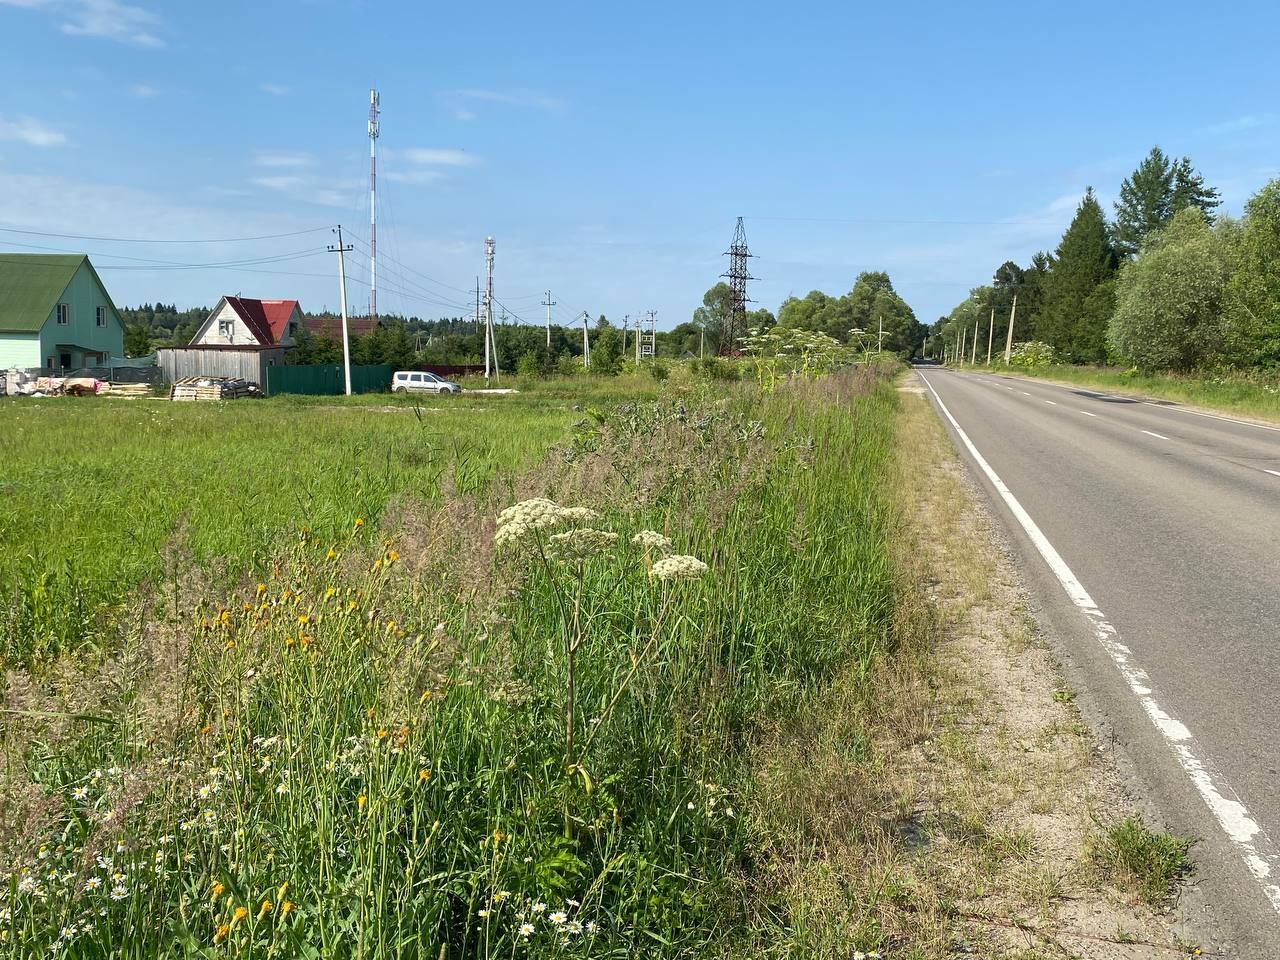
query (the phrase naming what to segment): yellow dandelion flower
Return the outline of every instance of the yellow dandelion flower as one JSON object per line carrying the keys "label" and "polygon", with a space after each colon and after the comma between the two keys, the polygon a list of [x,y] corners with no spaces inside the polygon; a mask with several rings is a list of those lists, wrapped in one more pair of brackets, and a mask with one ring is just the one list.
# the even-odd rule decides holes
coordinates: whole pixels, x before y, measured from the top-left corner
{"label": "yellow dandelion flower", "polygon": [[332,547],[327,551],[326,558],[327,560],[331,560],[336,559],[338,555],[336,551]]}
{"label": "yellow dandelion flower", "polygon": [[430,770],[426,768],[423,768],[418,771],[418,781],[421,783],[428,781],[431,775]]}
{"label": "yellow dandelion flower", "polygon": [[354,526],[357,528],[363,527],[365,524],[364,518],[357,517],[354,522]]}
{"label": "yellow dandelion flower", "polygon": [[285,643],[285,647],[293,647],[296,642],[294,637],[291,636],[286,638]]}
{"label": "yellow dandelion flower", "polygon": [[314,636],[303,634],[300,639],[301,646],[305,648],[311,646],[314,642]]}
{"label": "yellow dandelion flower", "polygon": [[256,594],[260,596],[266,592],[267,588],[265,583],[259,582],[256,586]]}
{"label": "yellow dandelion flower", "polygon": [[377,571],[382,567],[383,563],[382,559],[377,559],[373,564],[371,568],[372,571]]}
{"label": "yellow dandelion flower", "polygon": [[235,908],[231,925],[232,926],[244,920],[248,915],[248,909],[243,906]]}
{"label": "yellow dandelion flower", "polygon": [[367,798],[365,794],[360,794],[357,798],[357,804],[359,809],[362,810],[364,809],[367,803]]}
{"label": "yellow dandelion flower", "polygon": [[291,901],[285,901],[281,903],[280,914],[282,916],[287,916],[294,908],[294,903]]}
{"label": "yellow dandelion flower", "polygon": [[234,649],[236,646],[236,641],[233,639],[228,639],[225,645],[225,649],[228,650]]}
{"label": "yellow dandelion flower", "polygon": [[347,605],[347,611],[354,611],[358,609],[358,603],[354,600],[350,600]]}
{"label": "yellow dandelion flower", "polygon": [[400,557],[399,553],[394,550],[389,550],[386,558],[388,563],[392,564],[399,561]]}
{"label": "yellow dandelion flower", "polygon": [[297,616],[297,622],[301,625],[307,624],[310,620],[309,614],[305,613],[302,613]]}
{"label": "yellow dandelion flower", "polygon": [[331,599],[335,596],[336,592],[335,588],[330,587],[325,591],[324,598],[325,600]]}
{"label": "yellow dandelion flower", "polygon": [[281,598],[285,601],[289,600],[293,596],[293,592],[287,588],[282,592]]}
{"label": "yellow dandelion flower", "polygon": [[395,620],[389,620],[386,625],[386,632],[389,634],[394,632],[397,625]]}
{"label": "yellow dandelion flower", "polygon": [[219,925],[212,941],[216,944],[226,938],[230,931],[230,926],[224,923]]}
{"label": "yellow dandelion flower", "polygon": [[224,885],[220,882],[215,882],[212,887],[211,896],[211,900],[217,900],[225,891]]}
{"label": "yellow dandelion flower", "polygon": [[379,728],[376,735],[379,740],[383,740],[388,736],[388,732],[386,728]]}
{"label": "yellow dandelion flower", "polygon": [[284,898],[289,889],[290,885],[289,881],[285,881],[277,890],[277,900],[282,901],[282,908],[283,904]]}
{"label": "yellow dandelion flower", "polygon": [[420,697],[420,703],[424,702],[432,698],[432,690],[424,690]]}
{"label": "yellow dandelion flower", "polygon": [[496,844],[501,844],[507,835],[501,829],[494,829],[493,838]]}
{"label": "yellow dandelion flower", "polygon": [[260,907],[257,917],[259,920],[273,909],[273,903],[269,900],[264,899]]}

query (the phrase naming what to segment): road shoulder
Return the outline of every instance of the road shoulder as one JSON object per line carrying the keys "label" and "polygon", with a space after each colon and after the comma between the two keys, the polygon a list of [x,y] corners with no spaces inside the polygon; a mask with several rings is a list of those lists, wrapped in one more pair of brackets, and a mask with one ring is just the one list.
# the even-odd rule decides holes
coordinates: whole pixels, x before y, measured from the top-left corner
{"label": "road shoulder", "polygon": [[900,756],[894,776],[918,787],[905,829],[918,851],[902,865],[921,889],[932,890],[948,914],[933,917],[958,949],[982,956],[1140,958],[1194,954],[1196,948],[1174,898],[1155,907],[1143,901],[1125,883],[1104,875],[1095,852],[1104,829],[1135,813],[1135,800],[1126,794],[1119,773],[1082,718],[1030,614],[1029,600],[987,505],[956,454],[914,373],[903,382],[899,443],[903,497],[912,505],[903,535],[938,615],[928,733]]}

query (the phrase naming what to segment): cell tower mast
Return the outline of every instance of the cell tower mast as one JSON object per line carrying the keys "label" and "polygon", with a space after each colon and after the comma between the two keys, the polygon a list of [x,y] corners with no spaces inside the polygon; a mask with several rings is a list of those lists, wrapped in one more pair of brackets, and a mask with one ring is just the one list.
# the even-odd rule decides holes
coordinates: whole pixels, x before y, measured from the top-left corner
{"label": "cell tower mast", "polygon": [[375,325],[378,316],[377,309],[376,254],[377,245],[376,160],[376,145],[379,134],[380,97],[377,89],[371,89],[368,128],[370,144],[370,246],[371,254],[369,315]]}
{"label": "cell tower mast", "polygon": [[729,281],[730,296],[720,348],[721,355],[737,354],[738,342],[746,333],[746,304],[752,301],[747,297],[746,286],[748,281],[756,279],[749,272],[748,259],[752,257],[747,245],[742,217],[738,217],[734,237],[725,255],[730,258],[729,270],[721,276]]}

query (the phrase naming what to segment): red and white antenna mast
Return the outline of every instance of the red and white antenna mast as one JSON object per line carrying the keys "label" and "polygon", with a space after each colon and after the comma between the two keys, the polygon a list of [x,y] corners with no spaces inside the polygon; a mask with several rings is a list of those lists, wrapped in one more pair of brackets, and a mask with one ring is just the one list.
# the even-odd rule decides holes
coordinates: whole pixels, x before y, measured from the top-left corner
{"label": "red and white antenna mast", "polygon": [[379,134],[379,120],[380,104],[378,90],[370,89],[370,105],[368,125],[368,134],[370,141],[370,246],[371,253],[369,314],[373,324],[377,323],[376,250],[377,245],[376,234],[377,213],[376,196],[376,145]]}

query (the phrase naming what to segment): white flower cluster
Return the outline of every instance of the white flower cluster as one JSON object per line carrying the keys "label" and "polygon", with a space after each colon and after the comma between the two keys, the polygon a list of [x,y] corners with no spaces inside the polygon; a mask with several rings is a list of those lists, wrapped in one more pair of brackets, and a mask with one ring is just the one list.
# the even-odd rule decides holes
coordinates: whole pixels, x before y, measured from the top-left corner
{"label": "white flower cluster", "polygon": [[654,563],[651,572],[654,578],[662,581],[675,580],[696,580],[705,574],[708,569],[706,564],[694,557],[683,555],[676,555],[666,557]]}
{"label": "white flower cluster", "polygon": [[617,534],[590,528],[581,528],[550,536],[549,552],[553,557],[566,562],[582,562],[610,549],[615,546],[618,540]]}
{"label": "white flower cluster", "polygon": [[595,511],[589,508],[581,507],[565,507],[560,509],[560,519],[565,522],[576,523],[584,523],[596,521],[600,519],[600,515]]}
{"label": "white flower cluster", "polygon": [[642,548],[647,552],[651,553],[670,554],[673,544],[669,538],[655,531],[649,530],[642,530],[632,538],[631,543]]}
{"label": "white flower cluster", "polygon": [[564,509],[550,500],[543,498],[533,498],[518,503],[501,511],[497,519],[498,528],[495,537],[495,544],[499,546],[518,543],[526,539],[533,533],[554,527],[564,520]]}

